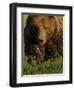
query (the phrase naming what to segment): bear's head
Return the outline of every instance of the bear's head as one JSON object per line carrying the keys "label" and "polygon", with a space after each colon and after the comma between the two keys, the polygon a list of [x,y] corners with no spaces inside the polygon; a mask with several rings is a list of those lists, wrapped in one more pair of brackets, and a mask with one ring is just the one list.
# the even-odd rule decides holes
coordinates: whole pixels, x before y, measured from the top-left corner
{"label": "bear's head", "polygon": [[56,20],[54,16],[47,16],[37,15],[39,16],[33,15],[35,16],[29,16],[27,22],[26,32],[30,35],[31,43],[40,45],[44,45],[49,38],[51,38],[51,37],[54,33],[57,27],[56,28],[57,24]]}

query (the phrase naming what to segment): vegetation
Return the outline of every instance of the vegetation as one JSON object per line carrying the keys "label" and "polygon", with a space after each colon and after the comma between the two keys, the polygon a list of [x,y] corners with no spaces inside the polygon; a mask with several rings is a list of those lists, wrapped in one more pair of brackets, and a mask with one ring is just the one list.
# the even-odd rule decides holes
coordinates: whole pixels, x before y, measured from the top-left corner
{"label": "vegetation", "polygon": [[25,75],[29,75],[42,74],[58,74],[56,73],[60,74],[58,73],[63,73],[63,62],[61,54],[60,56],[56,57],[53,59],[54,58],[48,59],[49,60],[42,62],[44,63],[39,64],[35,63],[36,61],[37,60],[33,60],[30,62],[27,60],[29,59],[26,55],[23,61],[23,74]]}

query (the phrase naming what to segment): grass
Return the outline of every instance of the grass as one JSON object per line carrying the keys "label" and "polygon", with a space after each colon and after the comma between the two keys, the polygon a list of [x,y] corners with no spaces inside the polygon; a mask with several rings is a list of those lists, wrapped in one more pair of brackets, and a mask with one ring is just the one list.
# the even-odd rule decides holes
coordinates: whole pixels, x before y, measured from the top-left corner
{"label": "grass", "polygon": [[34,63],[34,59],[33,61],[32,59],[33,62],[29,63],[31,62],[28,62],[28,58],[26,55],[23,61],[23,74],[26,75],[30,75],[43,74],[56,74],[63,73],[63,62],[61,54],[60,56],[56,57],[53,59],[54,58],[49,59],[46,61],[40,64],[38,64]]}

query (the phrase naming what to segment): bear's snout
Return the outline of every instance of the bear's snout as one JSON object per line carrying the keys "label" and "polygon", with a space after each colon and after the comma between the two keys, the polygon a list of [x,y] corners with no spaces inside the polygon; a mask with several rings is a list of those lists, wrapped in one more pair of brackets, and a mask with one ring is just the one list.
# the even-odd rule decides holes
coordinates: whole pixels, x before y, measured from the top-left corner
{"label": "bear's snout", "polygon": [[43,29],[39,30],[38,37],[38,41],[39,45],[44,45],[46,42],[46,36],[47,38],[46,34],[46,30],[41,30]]}

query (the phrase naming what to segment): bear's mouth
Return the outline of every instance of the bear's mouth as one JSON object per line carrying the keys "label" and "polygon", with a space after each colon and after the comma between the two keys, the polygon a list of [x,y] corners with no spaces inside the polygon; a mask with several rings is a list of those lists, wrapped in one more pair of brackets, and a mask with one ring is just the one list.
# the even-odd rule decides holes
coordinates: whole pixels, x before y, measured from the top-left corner
{"label": "bear's mouth", "polygon": [[39,40],[39,45],[43,46],[44,44],[45,46],[46,41],[47,40]]}

